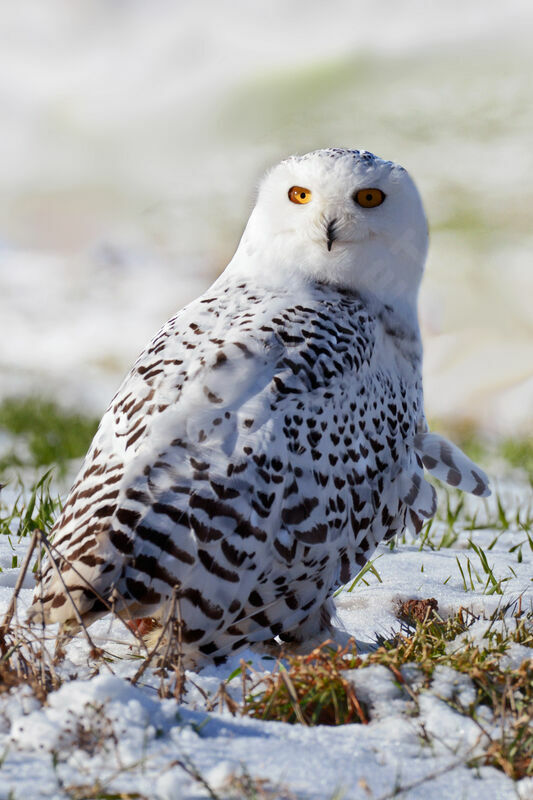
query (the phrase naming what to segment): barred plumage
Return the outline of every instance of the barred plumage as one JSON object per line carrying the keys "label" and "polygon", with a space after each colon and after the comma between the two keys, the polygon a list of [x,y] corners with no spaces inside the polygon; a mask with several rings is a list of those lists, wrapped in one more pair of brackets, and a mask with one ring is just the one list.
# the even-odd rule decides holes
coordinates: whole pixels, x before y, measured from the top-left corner
{"label": "barred plumage", "polygon": [[[421,346],[415,312],[410,314],[408,291],[399,297],[386,285],[371,291],[358,259],[387,225],[353,243],[345,194],[334,203],[331,198],[342,184],[348,184],[350,202],[355,187],[381,184],[386,197],[413,186],[404,170],[359,151],[321,151],[285,162],[268,178],[234,261],[211,289],[168,321],[139,358],[109,406],[55,528],[55,544],[64,559],[61,570],[72,599],[88,623],[107,612],[109,602],[134,616],[162,616],[175,586],[179,597],[185,650],[193,663],[221,659],[245,646],[277,636],[299,640],[327,629],[332,613],[331,594],[360,570],[379,542],[408,526],[416,530],[436,512],[435,490],[424,480],[424,466],[438,477],[481,496],[487,492],[487,477],[453,446],[426,430],[421,383]],[[309,242],[297,230],[281,231],[280,241],[261,242],[256,221],[271,217],[269,204],[281,181],[280,199],[302,173],[301,184],[310,183],[321,214],[308,222]],[[72,625],[73,606],[49,562],[34,598],[33,617]],[[396,239],[384,238],[409,288],[411,267]],[[288,236],[297,237],[300,260],[290,250],[277,252]],[[323,207],[332,203],[335,226]],[[316,275],[315,248],[324,274]],[[420,276],[425,252],[409,256],[420,261]],[[317,230],[325,241],[314,241]]]}

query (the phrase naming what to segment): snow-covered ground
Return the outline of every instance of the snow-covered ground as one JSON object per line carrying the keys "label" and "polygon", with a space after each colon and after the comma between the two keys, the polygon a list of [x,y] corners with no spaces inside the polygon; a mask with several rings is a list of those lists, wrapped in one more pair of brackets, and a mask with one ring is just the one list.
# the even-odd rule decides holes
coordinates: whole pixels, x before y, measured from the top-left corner
{"label": "snow-covered ground", "polygon": [[[0,696],[0,800],[27,798],[145,797],[156,800],[178,800],[182,798],[297,798],[301,800],[374,800],[399,796],[422,800],[430,796],[444,800],[488,798],[532,800],[533,779],[512,780],[494,767],[473,768],[467,764],[481,752],[480,725],[448,704],[452,698],[466,707],[475,700],[475,690],[469,678],[445,667],[438,667],[429,689],[420,692],[416,714],[410,696],[400,688],[386,668],[376,664],[354,675],[358,695],[372,707],[370,724],[308,727],[231,716],[228,710],[206,712],[205,694],[213,696],[243,658],[259,670],[272,670],[273,657],[246,651],[223,666],[207,668],[198,674],[188,673],[187,693],[182,704],[157,698],[159,679],[149,667],[137,687],[128,682],[140,665],[120,624],[103,619],[89,629],[96,645],[104,648],[109,658],[96,675],[87,644],[81,634],[68,646],[66,662],[58,669],[67,681],[41,705],[26,687]],[[435,522],[422,547],[420,540],[403,539],[393,548],[380,546],[374,564],[380,579],[368,572],[352,591],[343,590],[337,598],[339,641],[354,636],[361,653],[369,652],[378,637],[389,638],[400,625],[396,616],[398,602],[411,598],[436,598],[443,618],[465,607],[480,617],[467,634],[486,647],[487,618],[496,610],[521,597],[522,610],[533,606],[532,553],[524,530],[533,515],[533,495],[526,482],[497,482],[497,494],[485,501],[469,498],[452,527],[458,535],[452,546],[439,547],[444,534],[450,535],[449,522]],[[6,608],[19,570],[11,567],[14,554],[21,563],[28,541],[0,536],[0,620]],[[503,594],[495,593],[477,554],[468,543],[470,539],[487,554],[489,564]],[[508,667],[517,668],[532,650],[514,644],[505,656]],[[27,577],[20,595],[19,615],[22,619],[31,596],[33,578]],[[499,731],[489,710],[480,706],[476,717],[488,731]],[[511,523],[506,531],[498,520],[497,496]],[[237,675],[227,688],[239,700],[242,679]],[[242,780],[255,782],[256,794],[244,794]],[[209,787],[190,774],[200,774]],[[464,582],[458,563],[467,577]]]}
{"label": "snow-covered ground", "polygon": [[[288,154],[333,145],[364,147],[406,165],[420,187],[428,212],[431,235],[430,253],[420,306],[424,343],[427,415],[447,422],[522,437],[533,431],[532,224],[533,192],[532,4],[525,0],[424,3],[420,0],[386,1],[371,6],[362,0],[287,0],[177,3],[112,0],[39,0],[0,5],[0,317],[0,399],[15,392],[50,396],[100,414],[126,371],[151,335],[176,309],[201,292],[229,261],[253,202],[253,190],[263,170]],[[103,619],[90,632],[110,658],[97,675],[82,636],[71,643],[60,671],[65,683],[42,706],[27,688],[0,695],[0,799],[142,797],[167,800],[204,797],[319,800],[427,799],[533,799],[533,778],[514,782],[495,767],[468,767],[481,745],[479,726],[446,703],[453,694],[467,706],[474,696],[470,679],[442,669],[418,699],[418,712],[384,667],[372,666],[354,676],[357,689],[373,708],[370,724],[308,728],[231,716],[228,710],[207,713],[203,692],[213,696],[240,661],[190,675],[183,704],[157,698],[159,679],[150,667],[137,687],[128,682],[139,665],[121,627]],[[455,523],[459,533],[451,546],[438,547],[447,524],[435,523],[425,544],[409,539],[378,550],[374,573],[337,597],[340,641],[354,635],[362,653],[400,627],[395,609],[406,598],[436,598],[442,617],[467,607],[481,618],[469,632],[481,641],[490,613],[520,598],[525,610],[533,607],[532,552],[515,512],[531,524],[533,497],[528,483],[519,478],[500,487],[503,507],[512,523],[504,531],[494,498],[468,502]],[[28,541],[18,540],[14,523],[12,536],[0,536],[0,621],[8,604]],[[497,593],[469,539],[483,548],[502,594]],[[247,651],[242,656],[258,670],[272,669],[272,658]],[[18,600],[21,620],[32,593],[30,574]],[[507,653],[513,668],[530,654],[518,645]],[[8,486],[1,500],[9,508],[16,496]],[[227,689],[240,698],[240,676]],[[246,775],[257,784],[246,794]]]}
{"label": "snow-covered ground", "polygon": [[332,145],[364,147],[406,165],[419,185],[427,207],[431,233],[430,255],[421,298],[421,316],[426,352],[426,398],[429,417],[512,435],[533,431],[533,333],[531,324],[533,171],[532,130],[533,6],[526,0],[477,0],[430,5],[419,0],[384,1],[371,7],[363,0],[333,0],[326,9],[318,0],[256,2],[203,0],[193,3],[52,0],[0,5],[0,302],[3,334],[0,340],[0,397],[18,391],[53,396],[100,413],[145,342],[173,312],[210,283],[231,257],[253,202],[254,189],[264,169],[289,154]]}

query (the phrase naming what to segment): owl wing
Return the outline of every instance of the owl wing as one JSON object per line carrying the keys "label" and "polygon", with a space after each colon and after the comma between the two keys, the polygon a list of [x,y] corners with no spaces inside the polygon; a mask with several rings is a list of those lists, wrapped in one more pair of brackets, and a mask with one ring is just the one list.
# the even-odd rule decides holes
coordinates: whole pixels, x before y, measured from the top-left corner
{"label": "owl wing", "polygon": [[[314,432],[302,422],[324,413],[328,395],[348,389],[353,376],[353,357],[348,354],[343,363],[350,375],[344,373],[341,354],[327,351],[324,321],[314,326],[309,318],[317,306],[293,308],[281,318],[287,298],[275,297],[252,313],[250,296],[225,313],[223,297],[201,298],[168,322],[137,361],[107,411],[54,531],[55,545],[63,558],[62,575],[79,610],[90,619],[108,610],[88,585],[109,602],[112,589],[121,604],[154,610],[176,582],[194,587],[185,600],[203,612],[219,614],[221,609],[232,608],[243,595],[260,610],[277,600],[253,595],[253,587],[279,579],[275,592],[295,608],[288,580],[283,575],[288,563],[303,562],[297,577],[308,577],[329,554],[328,526],[324,524],[317,494],[325,465],[319,463],[311,471],[306,464],[309,448],[319,459],[318,442],[324,432]],[[72,618],[72,606],[54,569],[48,563],[34,601],[34,615],[43,610],[46,619],[63,622]],[[345,528],[345,515],[339,507],[338,516]],[[337,358],[337,367],[332,370],[331,357]],[[346,338],[346,328],[336,332]]]}

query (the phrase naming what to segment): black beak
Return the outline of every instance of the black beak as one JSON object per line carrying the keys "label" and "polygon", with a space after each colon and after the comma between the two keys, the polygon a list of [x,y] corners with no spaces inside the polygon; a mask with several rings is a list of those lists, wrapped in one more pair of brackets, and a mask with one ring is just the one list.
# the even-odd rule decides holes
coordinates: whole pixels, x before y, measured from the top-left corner
{"label": "black beak", "polygon": [[337,221],[335,218],[328,223],[326,231],[327,235],[327,247],[328,251],[331,251],[332,245],[336,237],[335,228]]}

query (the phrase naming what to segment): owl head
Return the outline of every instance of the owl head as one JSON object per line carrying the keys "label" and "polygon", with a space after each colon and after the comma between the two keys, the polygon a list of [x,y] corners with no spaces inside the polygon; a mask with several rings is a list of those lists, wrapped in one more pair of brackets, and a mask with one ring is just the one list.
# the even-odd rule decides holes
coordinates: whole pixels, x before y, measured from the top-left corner
{"label": "owl head", "polygon": [[405,168],[365,151],[332,148],[286,159],[267,173],[260,186],[256,203],[236,254],[233,267],[250,278],[253,272],[260,281],[286,284],[299,279],[319,281],[374,296],[384,302],[404,302],[414,308],[427,252],[428,239],[426,218],[419,194]]}

